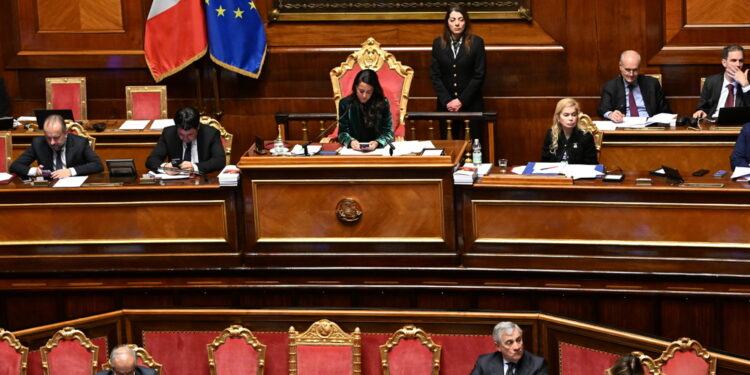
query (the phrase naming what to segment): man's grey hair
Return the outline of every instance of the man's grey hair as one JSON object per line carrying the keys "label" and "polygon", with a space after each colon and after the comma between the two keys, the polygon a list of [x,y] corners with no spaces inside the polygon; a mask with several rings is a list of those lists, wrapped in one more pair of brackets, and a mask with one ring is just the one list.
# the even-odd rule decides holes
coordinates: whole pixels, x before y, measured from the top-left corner
{"label": "man's grey hair", "polygon": [[124,344],[116,347],[111,351],[110,358],[110,364],[114,365],[114,359],[119,356],[122,355],[126,354],[130,355],[133,359],[135,362],[137,359],[135,350],[126,344]]}
{"label": "man's grey hair", "polygon": [[522,329],[516,324],[512,322],[508,321],[503,321],[505,322],[500,322],[496,324],[493,330],[493,338],[496,345],[499,345],[501,342],[501,335],[512,335],[516,329],[522,334]]}

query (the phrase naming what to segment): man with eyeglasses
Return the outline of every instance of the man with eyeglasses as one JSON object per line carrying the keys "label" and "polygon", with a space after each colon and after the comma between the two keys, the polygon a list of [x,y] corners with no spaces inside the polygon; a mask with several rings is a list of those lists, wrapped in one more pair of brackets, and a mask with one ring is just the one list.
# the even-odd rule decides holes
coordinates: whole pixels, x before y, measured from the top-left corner
{"label": "man with eyeglasses", "polygon": [[156,372],[150,368],[137,365],[137,357],[135,351],[127,345],[119,345],[113,349],[110,355],[110,363],[111,369],[98,372],[96,375],[156,375]]}

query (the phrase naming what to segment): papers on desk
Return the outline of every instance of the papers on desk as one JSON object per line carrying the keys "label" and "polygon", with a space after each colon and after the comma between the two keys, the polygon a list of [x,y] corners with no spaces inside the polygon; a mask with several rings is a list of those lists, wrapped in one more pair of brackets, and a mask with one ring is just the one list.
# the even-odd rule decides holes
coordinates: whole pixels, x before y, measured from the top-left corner
{"label": "papers on desk", "polygon": [[604,175],[603,170],[603,165],[576,164],[556,163],[547,163],[537,162],[535,163],[529,163],[524,169],[523,174],[554,175],[564,175],[573,179],[590,178],[596,178]]}
{"label": "papers on desk", "polygon": [[154,179],[161,180],[169,180],[186,179],[190,177],[190,175],[188,174],[180,174],[172,175],[165,173],[154,173],[153,171],[149,171],[149,173]]}
{"label": "papers on desk", "polygon": [[53,187],[56,188],[65,188],[80,187],[86,180],[88,176],[73,176],[57,180]]}
{"label": "papers on desk", "polygon": [[731,177],[732,180],[736,179],[740,179],[740,181],[747,181],[750,177],[750,167],[736,167]]}
{"label": "papers on desk", "polygon": [[[296,156],[304,155],[304,148],[301,144],[297,144],[292,148],[291,152],[290,150],[291,155],[298,155]],[[313,145],[311,144],[307,146],[307,147],[309,155],[314,155],[318,153],[322,149],[322,145]]]}
{"label": "papers on desk", "polygon": [[477,168],[477,172],[478,176],[484,176],[488,174],[492,166],[492,164],[491,163],[487,163],[477,164],[468,163],[464,165],[467,166]]}
{"label": "papers on desk", "polygon": [[390,155],[388,147],[384,148],[379,148],[372,151],[362,152],[364,151],[358,151],[351,148],[343,148],[339,151],[339,155],[346,156],[385,156]]}
{"label": "papers on desk", "polygon": [[150,130],[162,130],[167,127],[172,126],[176,125],[175,124],[173,119],[157,119],[153,121],[151,125]]}
{"label": "papers on desk", "polygon": [[220,186],[238,186],[238,183],[240,175],[240,169],[233,165],[226,165],[222,170],[218,176]]}
{"label": "papers on desk", "polygon": [[124,122],[123,122],[119,128],[121,130],[143,130],[148,124],[150,120],[128,120]]}
{"label": "papers on desk", "polygon": [[422,154],[423,150],[428,149],[435,148],[434,144],[430,141],[402,141],[400,142],[394,142],[392,143],[395,148],[393,155],[398,156],[412,154]]}
{"label": "papers on desk", "polygon": [[37,120],[35,116],[21,116],[17,118],[17,121],[22,122],[36,122]]}
{"label": "papers on desk", "polygon": [[468,164],[458,168],[454,173],[453,176],[455,186],[456,185],[472,185],[478,176],[478,169],[471,164]]}
{"label": "papers on desk", "polygon": [[14,176],[15,175],[7,173],[1,172],[0,173],[0,183],[6,183],[10,181]]}
{"label": "papers on desk", "polygon": [[617,128],[644,128],[655,123],[669,123],[677,117],[677,114],[661,113],[651,117],[624,117],[622,123],[615,123],[611,121],[593,121],[599,130],[605,131],[608,130],[614,130]]}

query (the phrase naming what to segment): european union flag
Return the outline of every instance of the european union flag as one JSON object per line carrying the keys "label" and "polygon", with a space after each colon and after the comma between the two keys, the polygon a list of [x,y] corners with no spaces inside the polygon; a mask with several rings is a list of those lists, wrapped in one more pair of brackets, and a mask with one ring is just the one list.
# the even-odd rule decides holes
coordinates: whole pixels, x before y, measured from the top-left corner
{"label": "european union flag", "polygon": [[255,78],[260,74],[266,51],[266,37],[263,22],[253,1],[245,0],[205,0],[208,40],[211,59],[220,66],[235,72]]}

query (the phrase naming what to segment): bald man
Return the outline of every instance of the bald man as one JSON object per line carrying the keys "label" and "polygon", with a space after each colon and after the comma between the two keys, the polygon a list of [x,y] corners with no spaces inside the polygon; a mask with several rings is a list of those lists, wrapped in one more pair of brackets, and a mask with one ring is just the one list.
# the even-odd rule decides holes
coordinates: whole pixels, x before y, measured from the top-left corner
{"label": "bald man", "polygon": [[619,64],[620,76],[604,84],[598,109],[599,115],[616,123],[622,123],[624,117],[650,117],[660,113],[671,113],[660,85],[656,78],[639,74],[641,58],[637,51],[628,50],[621,53]]}
{"label": "bald man", "polygon": [[96,375],[156,375],[155,371],[149,368],[137,365],[137,359],[135,351],[130,347],[126,345],[119,345],[112,350],[110,357],[110,370],[99,371]]}

